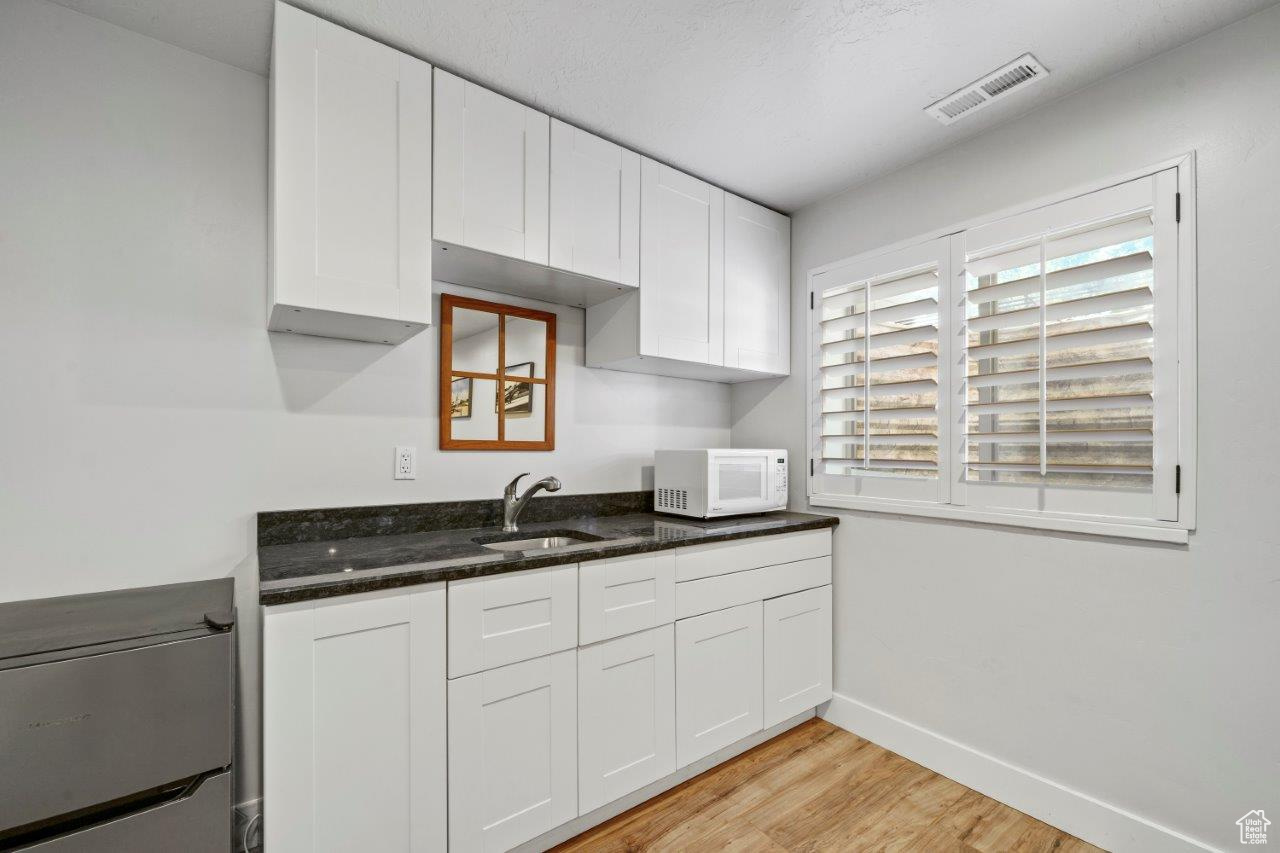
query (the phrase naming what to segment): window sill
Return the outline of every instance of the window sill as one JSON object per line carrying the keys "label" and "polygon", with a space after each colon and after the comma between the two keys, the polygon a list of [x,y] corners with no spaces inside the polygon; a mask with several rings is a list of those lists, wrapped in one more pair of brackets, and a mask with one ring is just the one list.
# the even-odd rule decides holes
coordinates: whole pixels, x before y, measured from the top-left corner
{"label": "window sill", "polygon": [[1011,526],[1049,531],[1078,533],[1177,544],[1188,544],[1189,530],[1169,523],[1149,523],[1106,520],[1098,517],[1032,515],[1008,511],[995,511],[959,506],[888,500],[880,498],[861,498],[848,496],[808,495],[808,501],[811,506],[847,509],[882,513]]}

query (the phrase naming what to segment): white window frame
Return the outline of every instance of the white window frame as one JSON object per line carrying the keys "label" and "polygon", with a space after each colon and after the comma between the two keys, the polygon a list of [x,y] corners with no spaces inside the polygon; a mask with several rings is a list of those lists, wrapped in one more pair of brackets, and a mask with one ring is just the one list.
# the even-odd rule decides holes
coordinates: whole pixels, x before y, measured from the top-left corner
{"label": "white window frame", "polygon": [[[811,312],[807,326],[806,425],[806,453],[810,458],[806,489],[809,505],[1069,532],[1185,544],[1196,524],[1197,461],[1196,457],[1197,369],[1196,310],[1197,303],[1195,165],[1194,151],[1185,155],[1065,191],[811,269],[808,276]],[[813,473],[819,442],[815,450],[815,401],[820,383],[820,337],[814,305],[820,303],[822,282],[842,268],[863,267],[878,257],[953,236],[969,230],[1151,175],[1175,168],[1181,217],[1177,227],[1177,459],[1180,475],[1176,520],[1139,519],[1081,513],[1053,513],[1031,510],[977,508],[952,503],[942,451],[951,445],[939,445],[939,501],[828,494],[816,491]],[[939,296],[942,302],[956,293],[963,295],[964,239],[951,239],[950,288]],[[956,352],[944,348],[939,360],[955,361]],[[944,432],[940,410],[939,442]],[[948,410],[947,421],[955,419]]]}

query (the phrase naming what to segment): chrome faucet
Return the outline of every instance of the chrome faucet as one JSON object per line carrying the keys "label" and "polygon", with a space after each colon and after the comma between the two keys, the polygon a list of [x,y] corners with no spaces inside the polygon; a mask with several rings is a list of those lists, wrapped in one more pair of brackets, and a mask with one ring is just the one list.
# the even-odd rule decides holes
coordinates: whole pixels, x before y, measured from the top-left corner
{"label": "chrome faucet", "polygon": [[527,472],[518,475],[505,487],[503,497],[503,532],[518,532],[517,518],[531,497],[541,489],[551,492],[559,491],[562,486],[560,481],[554,476],[545,477],[531,485],[524,493],[517,497],[517,485],[520,479],[529,474]]}

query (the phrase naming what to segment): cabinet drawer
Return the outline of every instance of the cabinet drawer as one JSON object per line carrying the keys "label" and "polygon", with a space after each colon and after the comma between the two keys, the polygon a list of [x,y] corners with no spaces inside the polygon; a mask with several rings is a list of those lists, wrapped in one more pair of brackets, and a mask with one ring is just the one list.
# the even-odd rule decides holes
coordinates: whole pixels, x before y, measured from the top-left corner
{"label": "cabinet drawer", "polygon": [[831,557],[825,556],[812,559],[727,574],[676,584],[676,618],[681,619],[700,614],[813,588],[831,583]]}
{"label": "cabinet drawer", "polygon": [[831,555],[831,534],[829,528],[781,535],[764,537],[676,549],[676,581],[687,581]]}
{"label": "cabinet drawer", "polygon": [[579,644],[584,645],[673,622],[675,610],[674,552],[667,551],[582,563],[579,568]]}
{"label": "cabinet drawer", "polygon": [[452,581],[448,585],[448,677],[452,678],[572,648],[577,645],[577,565],[571,564],[489,577]]}

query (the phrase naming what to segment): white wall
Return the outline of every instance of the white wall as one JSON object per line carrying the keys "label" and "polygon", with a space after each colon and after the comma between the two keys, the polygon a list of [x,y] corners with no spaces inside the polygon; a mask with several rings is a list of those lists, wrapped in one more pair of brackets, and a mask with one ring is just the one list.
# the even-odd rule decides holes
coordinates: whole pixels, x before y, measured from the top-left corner
{"label": "white wall", "polygon": [[[836,690],[840,694],[1213,846],[1232,849],[1239,843],[1235,820],[1252,808],[1280,811],[1280,677],[1280,482],[1273,439],[1280,412],[1274,348],[1280,296],[1280,9],[1275,7],[917,164],[803,210],[793,218],[793,365],[806,365],[807,271],[813,267],[1194,150],[1198,157],[1199,273],[1199,528],[1186,548],[845,512],[836,534]],[[804,376],[735,389],[733,443],[787,446],[796,460],[804,459]],[[805,508],[804,477],[794,477],[792,506]]]}
{"label": "white wall", "polygon": [[[639,489],[654,447],[724,445],[729,439],[729,389],[722,385],[592,370],[583,367],[583,315],[579,309],[559,309],[557,451],[548,453],[438,453],[434,329],[396,348],[266,333],[267,80],[38,0],[6,0],[0,7],[0,401],[0,537],[4,550],[0,601],[229,575],[237,580],[242,631],[241,800],[258,795],[258,669],[254,516],[257,510],[495,497],[512,474],[526,470],[559,475],[568,493]],[[414,482],[391,479],[395,444],[417,445],[420,477]]]}

